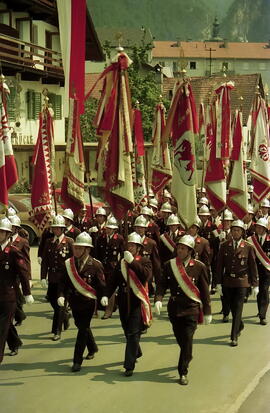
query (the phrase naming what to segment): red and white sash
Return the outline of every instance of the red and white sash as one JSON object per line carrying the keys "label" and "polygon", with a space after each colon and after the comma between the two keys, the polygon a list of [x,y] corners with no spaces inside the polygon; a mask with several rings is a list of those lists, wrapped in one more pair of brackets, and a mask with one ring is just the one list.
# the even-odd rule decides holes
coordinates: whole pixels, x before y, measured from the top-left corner
{"label": "red and white sash", "polygon": [[165,233],[161,235],[160,238],[166,247],[172,252],[174,252],[176,247],[176,245],[174,241],[168,236],[169,235]]}
{"label": "red and white sash", "polygon": [[74,257],[71,257],[65,261],[66,268],[70,279],[72,283],[78,292],[88,298],[95,299],[97,299],[97,295],[95,289],[94,289],[82,279],[78,273],[77,269],[76,269]]}
{"label": "red and white sash", "polygon": [[135,296],[141,300],[141,309],[143,321],[144,325],[148,326],[149,328],[152,323],[152,315],[151,306],[148,294],[146,289],[137,277],[134,271],[129,268],[128,270],[126,263],[124,259],[122,259],[121,262],[121,271],[124,278],[127,283],[127,278],[129,274],[129,276],[130,286]]}
{"label": "red and white sash", "polygon": [[250,241],[254,248],[257,257],[265,268],[269,271],[270,271],[270,260],[269,258],[263,250],[262,247],[258,241],[257,237],[254,235],[250,237],[249,236],[248,241]]}
{"label": "red and white sash", "polygon": [[202,302],[200,298],[200,292],[198,288],[193,284],[191,280],[188,276],[187,274],[184,266],[177,256],[176,258],[170,260],[170,264],[172,269],[172,271],[178,284],[185,294],[192,300],[200,304],[200,312],[198,322],[201,323],[203,322]]}

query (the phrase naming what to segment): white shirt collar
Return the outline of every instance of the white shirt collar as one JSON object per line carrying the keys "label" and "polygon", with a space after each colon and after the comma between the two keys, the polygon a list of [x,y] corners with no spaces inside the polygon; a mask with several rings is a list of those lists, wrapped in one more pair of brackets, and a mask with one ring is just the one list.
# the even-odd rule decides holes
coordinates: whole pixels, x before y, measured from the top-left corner
{"label": "white shirt collar", "polygon": [[4,250],[9,243],[10,241],[10,239],[7,239],[4,243],[0,244],[1,250],[4,251]]}
{"label": "white shirt collar", "polygon": [[56,242],[57,238],[59,241],[60,244],[62,242],[64,237],[65,237],[65,234],[61,234],[60,237],[58,237],[54,236],[53,242]]}
{"label": "white shirt collar", "polygon": [[66,232],[70,231],[72,228],[72,224],[67,227],[66,228]]}
{"label": "white shirt collar", "polygon": [[12,243],[16,240],[19,235],[20,234],[16,233],[12,236]]}

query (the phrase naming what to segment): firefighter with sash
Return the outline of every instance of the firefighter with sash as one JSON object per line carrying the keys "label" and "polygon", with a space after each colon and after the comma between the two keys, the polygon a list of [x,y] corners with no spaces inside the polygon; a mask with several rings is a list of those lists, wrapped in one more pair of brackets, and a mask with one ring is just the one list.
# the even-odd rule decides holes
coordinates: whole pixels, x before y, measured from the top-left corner
{"label": "firefighter with sash", "polygon": [[256,262],[258,271],[259,279],[259,292],[257,296],[258,315],[259,315],[261,325],[267,325],[266,315],[269,304],[269,296],[270,274],[270,236],[267,232],[268,228],[268,220],[264,218],[259,218],[255,225],[255,234],[248,238],[248,240],[253,246],[255,250],[256,256]]}
{"label": "firefighter with sash", "polygon": [[169,231],[164,232],[160,237],[160,243],[159,250],[160,260],[162,267],[163,267],[166,262],[176,256],[176,241],[183,235],[184,231],[183,231],[179,228],[180,224],[179,217],[178,219],[177,215],[171,214],[168,219],[167,224]]}
{"label": "firefighter with sash", "polygon": [[[240,220],[232,221],[231,230],[232,239],[226,241],[221,244],[217,260],[217,290],[221,296],[223,295],[228,306],[227,313],[223,312],[224,316],[229,315],[230,309],[232,313],[231,340],[230,344],[233,348],[238,345],[238,338],[244,328],[242,317],[243,306],[248,287],[252,287],[253,296],[256,298],[258,291],[258,273],[255,258],[255,251],[251,244],[243,239],[245,231],[245,224]],[[223,311],[225,311],[224,302],[223,303]]]}
{"label": "firefighter with sash", "polygon": [[[62,326],[64,323],[64,329],[67,329],[69,324],[69,315],[66,307],[61,309],[57,303],[59,282],[65,270],[65,260],[72,256],[72,249],[73,239],[66,236],[64,232],[66,227],[64,217],[60,215],[56,215],[53,219],[51,226],[54,236],[46,240],[42,257],[41,266],[41,284],[44,289],[48,286],[47,297],[54,311],[53,321],[52,325],[53,341],[58,341],[61,337]],[[47,275],[48,277],[48,285],[47,282]]]}
{"label": "firefighter with sash", "polygon": [[[135,231],[128,236],[127,245],[127,250],[124,251],[124,257],[114,271],[113,276],[109,278],[107,286],[107,294],[110,298],[118,286],[118,302],[120,318],[126,339],[126,344],[124,365],[125,371],[124,375],[127,377],[132,376],[135,367],[136,359],[142,356],[141,348],[139,343],[142,330],[151,325],[152,319],[151,307],[147,291],[147,282],[151,274],[151,262],[148,256],[143,256],[139,255],[142,245],[141,237]],[[105,306],[108,299],[103,298],[100,303]]]}
{"label": "firefighter with sash", "polygon": [[177,256],[169,261],[165,266],[161,282],[158,284],[155,299],[155,310],[159,315],[162,307],[162,300],[168,288],[170,289],[170,296],[168,304],[168,313],[175,337],[180,348],[180,355],[178,365],[178,369],[181,385],[187,385],[188,381],[187,377],[189,364],[192,359],[192,353],[193,337],[198,323],[210,324],[212,320],[211,311],[207,269],[203,263],[192,258],[194,252],[195,242],[193,237],[189,235],[185,235],[177,241]]}
{"label": "firefighter with sash", "polygon": [[74,351],[72,372],[76,372],[80,371],[86,346],[89,352],[85,358],[89,360],[94,358],[94,354],[98,351],[90,326],[91,320],[95,310],[95,304],[98,297],[103,297],[105,292],[105,278],[102,263],[91,256],[91,252],[93,249],[92,237],[87,233],[83,232],[77,236],[73,246],[73,257],[67,259],[65,262],[66,271],[59,285],[59,297],[57,301],[59,306],[62,307],[65,305],[65,299],[67,299],[72,311],[75,324],[78,329],[77,337]]}

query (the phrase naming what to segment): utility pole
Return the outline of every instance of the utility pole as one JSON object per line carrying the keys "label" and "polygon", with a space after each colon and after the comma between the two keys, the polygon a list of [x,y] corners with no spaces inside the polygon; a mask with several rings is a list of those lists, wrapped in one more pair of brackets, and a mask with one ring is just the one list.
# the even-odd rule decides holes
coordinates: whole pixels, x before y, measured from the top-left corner
{"label": "utility pole", "polygon": [[216,49],[212,49],[211,47],[208,49],[204,49],[207,51],[209,51],[209,67],[210,77],[212,73],[212,52],[215,51],[216,51]]}

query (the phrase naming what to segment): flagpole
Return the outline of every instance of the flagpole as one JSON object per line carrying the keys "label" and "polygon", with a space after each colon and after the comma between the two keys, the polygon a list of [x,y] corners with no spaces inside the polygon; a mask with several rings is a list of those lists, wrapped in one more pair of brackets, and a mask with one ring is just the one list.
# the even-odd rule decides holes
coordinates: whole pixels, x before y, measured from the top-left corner
{"label": "flagpole", "polygon": [[87,166],[87,170],[86,175],[88,191],[90,204],[91,210],[91,216],[92,220],[94,219],[93,206],[92,195],[91,191],[90,176],[90,169],[88,164]]}

